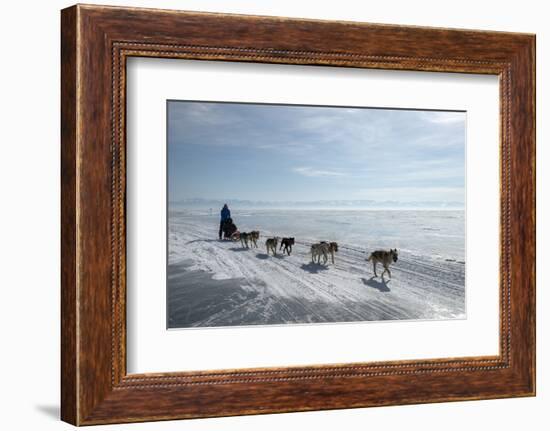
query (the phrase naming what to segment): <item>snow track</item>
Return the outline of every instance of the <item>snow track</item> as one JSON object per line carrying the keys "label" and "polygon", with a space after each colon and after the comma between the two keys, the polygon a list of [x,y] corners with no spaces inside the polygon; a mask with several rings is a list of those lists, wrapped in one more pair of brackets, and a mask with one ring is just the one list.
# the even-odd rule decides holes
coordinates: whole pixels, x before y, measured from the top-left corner
{"label": "snow track", "polygon": [[[325,239],[298,238],[291,255],[266,255],[265,239],[274,233],[262,231],[258,248],[242,248],[240,242],[219,241],[212,236],[216,233],[211,222],[182,218],[170,223],[169,232],[168,301],[169,328],[188,327],[364,321],[418,319],[452,319],[465,317],[464,263],[400,252],[398,262],[391,266],[392,279],[374,277],[371,263],[366,261],[367,252],[356,245],[339,243],[339,251],[335,257],[335,264],[322,265],[311,263],[309,248],[311,243]],[[378,265],[378,276],[383,268]]]}

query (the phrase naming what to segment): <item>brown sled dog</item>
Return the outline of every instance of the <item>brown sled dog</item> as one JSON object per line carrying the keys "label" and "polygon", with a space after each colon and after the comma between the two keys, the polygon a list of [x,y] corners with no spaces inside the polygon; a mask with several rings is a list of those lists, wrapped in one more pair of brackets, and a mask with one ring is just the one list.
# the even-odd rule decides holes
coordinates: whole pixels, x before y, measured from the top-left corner
{"label": "brown sled dog", "polygon": [[335,242],[328,242],[328,243],[323,241],[322,243],[324,244],[328,244],[327,253],[330,253],[332,262],[333,265],[335,263],[334,258],[336,252],[338,252],[338,244]]}
{"label": "brown sled dog", "polygon": [[239,240],[240,238],[242,248],[249,248],[249,241],[252,242],[251,237],[251,233],[243,232],[241,232],[239,236]]}
{"label": "brown sled dog", "polygon": [[367,261],[372,261],[373,263],[374,276],[377,277],[376,270],[376,264],[379,262],[383,264],[384,270],[380,277],[384,277],[383,276],[386,271],[391,279],[391,273],[389,267],[392,262],[397,262],[398,258],[398,254],[397,249],[390,249],[389,251],[383,250],[377,250],[371,253]]}
{"label": "brown sled dog", "polygon": [[251,231],[249,234],[249,239],[251,247],[252,247],[252,245],[256,248],[258,248],[257,241],[258,241],[260,236],[260,232],[258,231]]}

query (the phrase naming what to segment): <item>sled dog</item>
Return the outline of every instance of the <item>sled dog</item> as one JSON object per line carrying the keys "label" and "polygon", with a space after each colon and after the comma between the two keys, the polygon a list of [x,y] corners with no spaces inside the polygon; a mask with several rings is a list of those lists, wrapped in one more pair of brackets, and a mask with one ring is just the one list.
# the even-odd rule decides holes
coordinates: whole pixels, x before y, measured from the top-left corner
{"label": "sled dog", "polygon": [[243,232],[241,232],[239,236],[241,243],[242,247],[245,248],[249,248],[249,239],[252,243],[251,238],[251,233]]}
{"label": "sled dog", "polygon": [[386,271],[391,279],[391,273],[389,267],[392,262],[397,262],[398,258],[398,254],[397,249],[390,249],[389,251],[383,250],[377,250],[371,253],[367,261],[373,261],[373,269],[375,277],[377,277],[376,270],[376,264],[379,262],[383,264],[384,270],[381,275],[382,278]]}
{"label": "sled dog", "polygon": [[328,243],[324,242],[319,242],[321,243],[316,243],[311,245],[311,251],[312,263],[316,263],[320,264],[321,256],[322,256],[324,260],[324,264],[326,264],[328,259],[327,255],[329,252],[329,247]]}
{"label": "sled dog", "polygon": [[256,248],[258,248],[257,241],[259,240],[260,232],[258,231],[251,231],[249,234],[249,240],[251,244],[249,245],[253,246],[252,245]]}
{"label": "sled dog", "polygon": [[272,237],[274,238],[268,238],[265,244],[266,246],[268,256],[271,250],[273,254],[275,257],[276,255],[276,251],[278,242],[278,238],[276,237]]}
{"label": "sled dog", "polygon": [[338,253],[338,244],[335,242],[328,242],[323,241],[322,243],[324,244],[328,244],[327,252],[330,253],[332,262],[333,265],[334,263],[334,256],[337,251]]}
{"label": "sled dog", "polygon": [[295,243],[295,239],[294,237],[290,237],[288,238],[282,238],[280,246],[280,251],[284,246],[283,255],[286,251],[289,256],[290,256],[292,249],[292,247]]}
{"label": "sled dog", "polygon": [[314,244],[311,247],[312,261],[314,264],[317,257],[317,263],[321,264],[320,262],[322,256],[325,265],[328,261],[328,256],[330,253],[332,262],[334,265],[334,255],[338,250],[338,243],[334,242],[321,241],[321,242]]}

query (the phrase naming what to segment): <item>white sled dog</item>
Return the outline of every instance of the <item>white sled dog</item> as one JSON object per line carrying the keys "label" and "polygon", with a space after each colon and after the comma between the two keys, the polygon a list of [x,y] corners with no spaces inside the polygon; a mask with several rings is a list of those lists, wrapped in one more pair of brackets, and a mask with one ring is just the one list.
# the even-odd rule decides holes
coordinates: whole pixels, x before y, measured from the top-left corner
{"label": "white sled dog", "polygon": [[328,261],[328,256],[330,253],[332,262],[334,265],[334,255],[338,250],[338,244],[335,242],[330,242],[322,241],[322,242],[314,244],[311,247],[312,263],[315,263],[316,258],[319,265],[322,256],[325,265]]}
{"label": "white sled dog", "polygon": [[316,258],[318,262],[320,261],[320,257],[323,253],[323,247],[321,243],[316,243],[311,245],[310,249],[311,253],[311,263],[317,263]]}
{"label": "white sled dog", "polygon": [[274,238],[268,238],[266,241],[265,245],[266,245],[267,253],[269,256],[270,249],[275,257],[276,255],[278,241],[278,238],[276,237],[272,237]]}
{"label": "white sled dog", "polygon": [[257,241],[258,241],[260,236],[260,232],[258,231],[251,231],[249,234],[249,238],[251,245],[252,247],[252,245],[256,248],[258,248]]}
{"label": "white sled dog", "polygon": [[382,279],[386,271],[391,279],[391,273],[389,267],[392,262],[397,262],[398,258],[398,254],[397,249],[390,249],[389,251],[383,250],[377,250],[371,253],[367,261],[373,261],[373,266],[374,276],[377,277],[376,270],[376,264],[379,262],[383,264],[384,270],[381,275]]}
{"label": "white sled dog", "polygon": [[316,243],[311,245],[311,253],[312,263],[316,263],[320,264],[321,256],[322,256],[324,260],[324,264],[326,264],[328,260],[327,253],[328,255],[329,249],[328,243],[324,242],[319,242],[321,243]]}

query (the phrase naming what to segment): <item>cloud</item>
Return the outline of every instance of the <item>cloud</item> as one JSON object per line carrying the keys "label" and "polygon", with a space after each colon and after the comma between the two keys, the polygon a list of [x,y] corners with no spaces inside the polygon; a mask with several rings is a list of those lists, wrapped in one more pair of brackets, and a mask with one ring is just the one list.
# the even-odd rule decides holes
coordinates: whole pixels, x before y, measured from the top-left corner
{"label": "cloud", "polygon": [[[283,193],[297,200],[324,198],[335,199],[355,198],[357,191],[369,186],[375,199],[394,194],[401,199],[444,200],[448,195],[457,201],[464,192],[465,142],[466,113],[453,111],[427,111],[396,109],[352,108],[205,102],[183,102],[168,102],[168,159],[172,165],[171,190],[178,196],[189,196],[196,194],[220,196],[220,188],[226,188],[244,199],[279,199]],[[369,195],[365,190],[360,195]],[[281,175],[284,171],[292,175]]]}
{"label": "cloud", "polygon": [[327,170],[323,170],[315,169],[311,167],[297,167],[292,169],[294,172],[307,177],[343,177],[347,175],[342,172]]}

